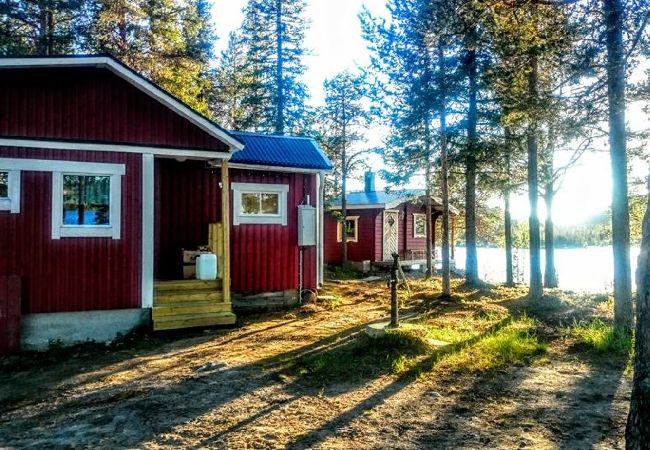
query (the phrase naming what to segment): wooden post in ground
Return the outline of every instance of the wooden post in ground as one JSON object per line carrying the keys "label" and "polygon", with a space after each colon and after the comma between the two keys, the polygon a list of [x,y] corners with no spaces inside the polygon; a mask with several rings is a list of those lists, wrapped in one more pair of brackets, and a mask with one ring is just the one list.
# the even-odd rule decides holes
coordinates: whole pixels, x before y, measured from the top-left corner
{"label": "wooden post in ground", "polygon": [[393,266],[391,267],[390,278],[391,302],[391,319],[390,323],[389,328],[398,328],[399,324],[398,306],[397,287],[398,281],[399,259],[399,253],[392,253],[393,261]]}
{"label": "wooden post in ground", "polygon": [[228,161],[223,159],[221,171],[222,195],[222,217],[223,247],[223,259],[222,270],[223,302],[231,302],[230,281],[230,201],[229,174]]}

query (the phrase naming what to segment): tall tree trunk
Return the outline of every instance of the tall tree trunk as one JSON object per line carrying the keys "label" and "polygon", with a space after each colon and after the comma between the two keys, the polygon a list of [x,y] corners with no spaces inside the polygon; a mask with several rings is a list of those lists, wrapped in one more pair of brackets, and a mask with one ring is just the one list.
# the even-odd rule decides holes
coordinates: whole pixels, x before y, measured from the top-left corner
{"label": "tall tree trunk", "polygon": [[506,189],[504,193],[504,210],[505,242],[506,264],[506,286],[510,287],[514,286],[513,265],[513,249],[512,226],[510,203],[510,190]]}
{"label": "tall tree trunk", "polygon": [[431,145],[429,137],[430,132],[429,119],[428,113],[425,117],[425,150],[427,161],[426,160],[425,174],[426,178],[425,182],[426,208],[426,274],[426,278],[432,277],[434,272],[433,261],[433,250],[432,246],[435,245],[433,237],[434,230],[433,229],[434,223],[432,219],[432,215],[433,211],[432,206],[432,190]]}
{"label": "tall tree trunk", "polygon": [[466,249],[465,275],[467,284],[474,284],[479,283],[476,236],[476,174],[477,164],[476,160],[477,134],[477,76],[476,51],[472,48],[468,48],[465,61],[469,84],[469,104],[467,118],[467,136],[468,140],[465,158],[465,176],[466,180],[465,201],[465,241]]}
{"label": "tall tree trunk", "polygon": [[554,173],[554,158],[556,133],[553,123],[549,128],[549,140],[544,159],[544,178],[545,182],[544,191],[544,197],[546,209],[546,215],[544,231],[545,262],[544,279],[544,288],[554,288],[558,287],[557,273],[555,263],[554,230],[553,205],[555,192]]}
{"label": "tall tree trunk", "polygon": [[39,30],[39,44],[38,52],[42,55],[53,55],[54,51],[53,42],[53,14],[49,1],[41,1],[39,4],[39,19],[40,23]]}
{"label": "tall tree trunk", "polygon": [[276,74],[277,96],[276,105],[277,109],[276,111],[275,134],[284,134],[284,87],[283,64],[283,48],[282,44],[283,38],[282,11],[282,0],[276,0],[276,45],[277,49]]}
{"label": "tall tree trunk", "polygon": [[[637,278],[637,313],[635,343],[635,350],[634,373],[630,407],[626,431],[626,449],[645,449],[650,448],[650,205],[646,211],[643,223],[643,234],[640,255],[638,259]],[[650,196],[647,202],[650,204]]]}
{"label": "tall tree trunk", "polygon": [[504,225],[505,229],[504,233],[505,241],[506,265],[506,286],[514,286],[513,267],[513,248],[512,225],[510,202],[510,188],[509,184],[510,172],[510,167],[511,135],[511,130],[507,127],[505,130],[506,152],[506,171],[508,179],[504,193]]}
{"label": "tall tree trunk", "polygon": [[447,152],[446,95],[446,70],[444,56],[444,45],[442,41],[438,44],[438,55],[440,70],[439,85],[440,91],[440,131],[441,135],[440,140],[441,161],[442,195],[442,264],[442,296],[450,296],[451,292],[450,279],[450,233],[448,181]]}
{"label": "tall tree trunk", "polygon": [[[543,295],[542,277],[541,268],[541,247],[540,226],[538,214],[538,157],[537,134],[537,128],[534,117],[527,128],[528,180],[529,199],[530,205],[529,228],[530,266],[529,297],[538,298]],[[528,77],[528,93],[532,103],[536,103],[538,96],[538,62],[536,56],[531,56],[530,71]]]}
{"label": "tall tree trunk", "polygon": [[555,265],[554,240],[553,199],[554,201],[554,184],[552,180],[546,183],[544,196],[546,208],[546,215],[544,232],[545,258],[544,287],[549,288],[554,288],[558,287],[557,273]]}
{"label": "tall tree trunk", "polygon": [[626,81],[625,64],[625,49],[623,39],[623,8],[621,0],[603,0],[606,30],[608,95],[609,137],[612,177],[612,237],[614,264],[614,321],[617,326],[631,330],[633,321],[633,312],[631,286],[629,214],[627,179],[627,164],[625,114],[625,85]]}
{"label": "tall tree trunk", "polygon": [[342,128],[342,139],[341,162],[342,171],[341,169],[342,199],[341,210],[343,218],[342,233],[342,239],[341,243],[342,247],[342,267],[347,269],[348,263],[347,226],[347,202],[346,193],[348,170],[348,164],[346,152],[346,128],[345,105],[343,105],[342,108],[343,115]]}

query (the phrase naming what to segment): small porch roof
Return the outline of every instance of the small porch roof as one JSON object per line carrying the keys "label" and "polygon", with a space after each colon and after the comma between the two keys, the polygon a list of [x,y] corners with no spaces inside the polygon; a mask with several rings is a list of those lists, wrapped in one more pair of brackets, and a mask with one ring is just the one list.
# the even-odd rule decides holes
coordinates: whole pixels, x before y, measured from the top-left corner
{"label": "small porch roof", "polygon": [[282,167],[320,171],[330,171],[334,166],[313,138],[281,135],[271,135],[247,132],[231,131],[230,134],[245,144],[244,148],[233,155],[230,161],[235,164],[246,164],[260,166]]}

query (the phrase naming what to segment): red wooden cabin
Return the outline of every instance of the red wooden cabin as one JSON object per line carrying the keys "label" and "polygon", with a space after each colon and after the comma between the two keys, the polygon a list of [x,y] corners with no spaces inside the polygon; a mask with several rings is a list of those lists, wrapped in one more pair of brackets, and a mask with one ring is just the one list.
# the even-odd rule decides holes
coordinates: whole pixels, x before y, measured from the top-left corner
{"label": "red wooden cabin", "polygon": [[[0,58],[0,277],[19,277],[20,283],[22,347],[42,348],[54,339],[69,343],[87,340],[108,340],[152,319],[156,329],[233,323],[232,301],[245,302],[251,294],[272,292],[295,293],[299,286],[299,251],[303,250],[303,288],[317,289],[321,271],[322,250],[322,176],[332,165],[312,140],[228,132],[108,55],[79,57]],[[213,282],[183,279],[183,250],[194,250],[203,245],[218,255],[219,278]],[[298,206],[312,205],[314,243],[298,248]]]}
{"label": "red wooden cabin", "polygon": [[[392,261],[392,253],[397,252],[404,264],[426,264],[426,211],[424,190],[405,190],[393,192],[379,191],[375,189],[374,172],[368,171],[365,175],[364,191],[347,193],[347,211],[345,223],[345,233],[341,215],[341,202],[339,198],[332,201],[324,220],[325,242],[325,263],[334,265],[341,264],[341,243],[344,234],[347,235],[348,260],[362,267],[364,262],[382,266],[387,262]],[[433,203],[432,223],[434,224],[431,245],[435,254],[436,242],[435,225],[437,220],[442,214],[442,206],[439,200],[434,198]],[[453,214],[457,212],[452,208]]]}

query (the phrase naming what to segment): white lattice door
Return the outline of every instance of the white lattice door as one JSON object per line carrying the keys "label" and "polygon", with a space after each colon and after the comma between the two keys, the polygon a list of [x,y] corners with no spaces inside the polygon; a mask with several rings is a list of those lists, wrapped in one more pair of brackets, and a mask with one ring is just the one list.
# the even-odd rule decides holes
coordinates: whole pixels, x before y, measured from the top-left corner
{"label": "white lattice door", "polygon": [[392,260],[392,253],[398,252],[398,223],[399,213],[396,211],[384,211],[383,230],[383,257],[384,261]]}

